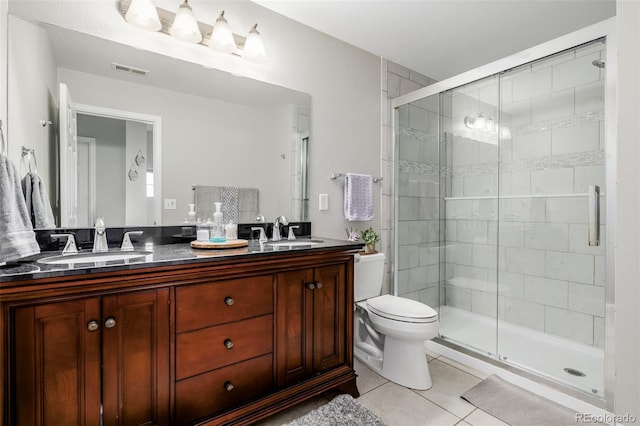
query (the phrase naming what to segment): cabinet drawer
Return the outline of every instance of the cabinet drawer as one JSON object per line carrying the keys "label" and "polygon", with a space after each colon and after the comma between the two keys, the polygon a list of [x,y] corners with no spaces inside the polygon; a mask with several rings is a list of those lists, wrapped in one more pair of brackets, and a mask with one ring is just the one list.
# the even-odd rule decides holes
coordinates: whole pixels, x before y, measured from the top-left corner
{"label": "cabinet drawer", "polygon": [[176,289],[176,332],[182,332],[222,324],[271,313],[273,312],[273,275],[253,277],[193,285]]}
{"label": "cabinet drawer", "polygon": [[[212,415],[226,409],[255,399],[269,392],[273,387],[273,359],[272,354],[268,354],[207,373],[180,381],[176,383],[176,420],[179,425],[191,423],[195,420]],[[227,390],[228,384],[232,385],[233,389]]]}
{"label": "cabinet drawer", "polygon": [[177,338],[176,359],[177,357],[176,375],[178,380],[262,355],[273,352],[273,316],[272,314],[184,333],[178,334]]}

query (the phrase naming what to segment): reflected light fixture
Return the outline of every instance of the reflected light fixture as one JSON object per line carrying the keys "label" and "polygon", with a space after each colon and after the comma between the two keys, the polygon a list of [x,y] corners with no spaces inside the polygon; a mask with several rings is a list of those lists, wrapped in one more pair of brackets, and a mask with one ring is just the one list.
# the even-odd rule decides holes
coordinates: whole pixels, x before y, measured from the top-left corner
{"label": "reflected light fixture", "polygon": [[199,43],[202,39],[202,35],[198,26],[198,23],[191,7],[188,3],[188,0],[185,0],[179,7],[172,24],[170,32],[171,36],[181,41],[191,43]]}
{"label": "reflected light fixture", "polygon": [[216,51],[224,53],[231,53],[236,51],[237,49],[233,34],[229,27],[228,22],[224,16],[225,11],[222,11],[214,24],[212,33],[210,38],[209,45],[210,48]]}
{"label": "reflected light fixture", "polygon": [[151,0],[132,0],[125,16],[125,20],[130,24],[140,29],[148,31],[157,31],[161,29],[161,23],[156,9]]}
{"label": "reflected light fixture", "polygon": [[465,116],[464,120],[464,124],[466,128],[474,130],[478,130],[485,131],[491,133],[496,133],[502,139],[511,139],[511,133],[509,128],[505,126],[498,126],[495,121],[493,117],[485,117],[482,113],[478,113],[472,116]]}
{"label": "reflected light fixture", "polygon": [[266,62],[268,58],[264,45],[260,36],[260,33],[257,29],[257,22],[251,29],[247,37],[242,55],[243,58],[248,61],[258,63]]}

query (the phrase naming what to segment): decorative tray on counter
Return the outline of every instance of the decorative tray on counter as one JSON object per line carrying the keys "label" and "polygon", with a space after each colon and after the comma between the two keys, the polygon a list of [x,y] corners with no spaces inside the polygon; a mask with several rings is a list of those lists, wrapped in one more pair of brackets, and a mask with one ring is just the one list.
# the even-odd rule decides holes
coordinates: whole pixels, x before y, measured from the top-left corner
{"label": "decorative tray on counter", "polygon": [[244,247],[248,246],[248,240],[242,239],[235,240],[231,240],[224,242],[195,241],[190,242],[192,248],[201,249],[226,249]]}

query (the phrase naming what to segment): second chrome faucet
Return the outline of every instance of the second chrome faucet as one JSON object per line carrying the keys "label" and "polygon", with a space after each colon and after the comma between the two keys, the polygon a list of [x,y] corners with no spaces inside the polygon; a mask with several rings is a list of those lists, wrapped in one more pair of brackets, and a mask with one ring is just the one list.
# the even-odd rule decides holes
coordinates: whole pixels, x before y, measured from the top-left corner
{"label": "second chrome faucet", "polygon": [[95,224],[95,229],[93,247],[92,252],[104,252],[108,251],[108,246],[106,232],[106,228],[102,217],[98,217]]}

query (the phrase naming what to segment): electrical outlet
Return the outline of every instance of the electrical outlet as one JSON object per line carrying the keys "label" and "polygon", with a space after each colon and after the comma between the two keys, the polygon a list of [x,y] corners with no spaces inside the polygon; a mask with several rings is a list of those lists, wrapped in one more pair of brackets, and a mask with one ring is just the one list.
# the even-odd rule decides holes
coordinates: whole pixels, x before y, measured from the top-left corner
{"label": "electrical outlet", "polygon": [[320,211],[324,211],[328,210],[328,194],[319,194],[319,209]]}
{"label": "electrical outlet", "polygon": [[177,208],[176,205],[176,199],[164,199],[164,209],[167,210],[174,210]]}

